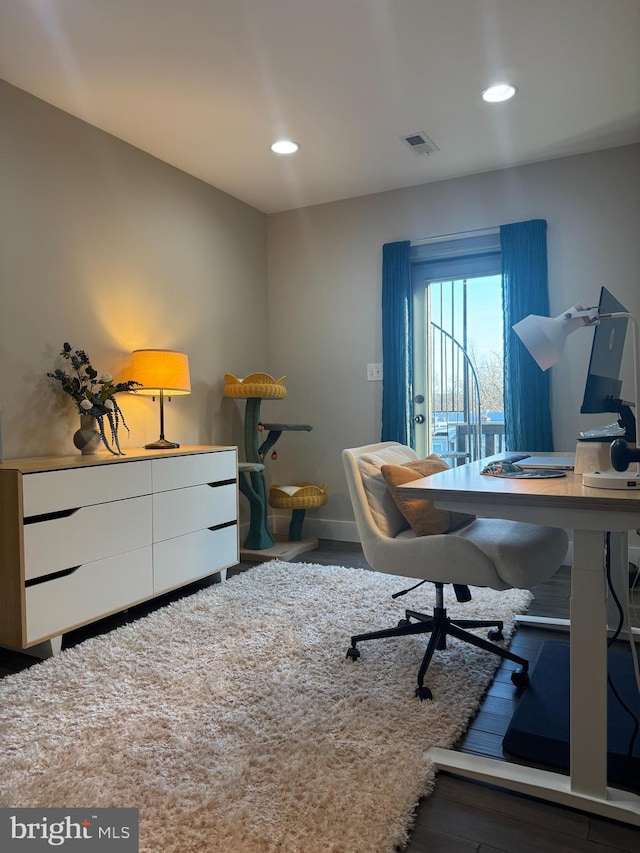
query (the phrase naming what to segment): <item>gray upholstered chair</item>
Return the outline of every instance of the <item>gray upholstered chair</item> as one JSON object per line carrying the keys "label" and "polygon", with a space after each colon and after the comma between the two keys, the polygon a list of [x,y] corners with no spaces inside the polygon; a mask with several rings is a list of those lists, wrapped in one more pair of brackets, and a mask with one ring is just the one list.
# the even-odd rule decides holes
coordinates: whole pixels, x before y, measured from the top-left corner
{"label": "gray upholstered chair", "polygon": [[394,441],[343,450],[342,457],[350,496],[364,555],[373,570],[435,583],[436,603],[432,616],[407,609],[396,627],[353,635],[347,657],[356,660],[360,655],[357,643],[367,640],[423,633],[431,635],[418,675],[416,693],[421,699],[432,698],[431,691],[424,684],[424,678],[435,649],[446,649],[446,637],[450,635],[517,663],[520,668],[512,673],[512,681],[518,688],[528,685],[528,662],[499,645],[467,632],[467,628],[488,627],[491,640],[502,639],[502,623],[495,621],[454,620],[447,617],[443,593],[444,584],[453,584],[459,601],[470,600],[464,593],[467,585],[503,590],[514,588],[531,588],[555,575],[567,552],[568,538],[564,530],[526,523],[490,518],[478,518],[451,532],[418,537],[410,528],[391,495],[381,471],[382,464],[402,465],[419,460],[416,453],[410,448]]}

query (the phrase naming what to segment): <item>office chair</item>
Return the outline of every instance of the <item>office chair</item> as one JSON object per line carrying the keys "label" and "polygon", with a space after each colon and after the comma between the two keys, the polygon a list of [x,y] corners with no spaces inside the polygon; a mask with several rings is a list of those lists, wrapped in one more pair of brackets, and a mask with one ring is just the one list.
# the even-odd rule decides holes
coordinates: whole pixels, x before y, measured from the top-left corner
{"label": "office chair", "polygon": [[[512,673],[511,680],[516,687],[524,688],[529,682],[527,660],[490,641],[502,639],[502,623],[498,621],[450,619],[444,606],[444,584],[454,584],[458,600],[465,600],[465,588],[469,585],[501,590],[532,587],[554,576],[566,554],[568,539],[565,530],[538,525],[492,518],[477,518],[449,533],[415,536],[395,503],[381,472],[382,464],[401,465],[419,460],[414,450],[397,442],[384,442],[343,450],[342,458],[357,527],[366,560],[373,570],[419,579],[417,586],[428,581],[435,584],[436,602],[433,613],[429,615],[408,609],[395,627],[352,635],[347,657],[355,661],[361,656],[357,644],[367,640],[427,633],[431,634],[418,674],[415,695],[422,699],[432,699],[432,692],[423,682],[434,651],[445,649],[447,637],[451,636],[516,663],[521,667]],[[488,640],[471,634],[467,628],[490,628]],[[393,597],[409,591],[404,589]]]}

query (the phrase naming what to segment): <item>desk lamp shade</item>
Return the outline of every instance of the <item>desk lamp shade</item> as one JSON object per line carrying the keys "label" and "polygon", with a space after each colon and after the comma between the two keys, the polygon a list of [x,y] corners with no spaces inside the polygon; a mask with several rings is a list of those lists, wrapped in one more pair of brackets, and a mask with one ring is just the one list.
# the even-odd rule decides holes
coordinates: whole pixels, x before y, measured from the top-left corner
{"label": "desk lamp shade", "polygon": [[571,333],[577,329],[590,324],[581,317],[576,317],[571,314],[576,309],[570,309],[555,318],[533,315],[529,315],[514,325],[514,330],[543,372],[560,361],[567,337]]}
{"label": "desk lamp shade", "polygon": [[150,396],[160,396],[160,438],[155,442],[144,446],[148,449],[168,449],[180,447],[178,443],[167,441],[164,435],[164,400],[165,394],[169,397],[190,394],[191,388],[188,358],[185,353],[170,350],[150,349],[134,350],[132,354],[131,377],[144,386],[136,390],[138,394]]}

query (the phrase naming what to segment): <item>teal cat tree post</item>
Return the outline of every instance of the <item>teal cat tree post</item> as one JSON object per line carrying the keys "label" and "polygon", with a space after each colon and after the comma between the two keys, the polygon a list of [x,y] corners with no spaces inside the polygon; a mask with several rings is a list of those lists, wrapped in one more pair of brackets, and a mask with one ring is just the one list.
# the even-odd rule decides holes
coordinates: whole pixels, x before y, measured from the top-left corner
{"label": "teal cat tree post", "polygon": [[[268,527],[268,503],[264,472],[264,460],[267,454],[275,445],[283,431],[298,430],[310,431],[313,427],[305,425],[278,424],[274,423],[262,424],[260,418],[261,403],[263,399],[282,399],[286,396],[287,390],[284,385],[286,377],[275,380],[266,373],[254,373],[241,380],[231,374],[224,374],[224,396],[237,399],[245,399],[244,442],[246,462],[239,463],[239,489],[249,502],[250,512],[249,530],[243,544],[243,549],[253,551],[266,551],[276,547],[276,542]],[[266,437],[261,443],[260,438],[266,430]]]}

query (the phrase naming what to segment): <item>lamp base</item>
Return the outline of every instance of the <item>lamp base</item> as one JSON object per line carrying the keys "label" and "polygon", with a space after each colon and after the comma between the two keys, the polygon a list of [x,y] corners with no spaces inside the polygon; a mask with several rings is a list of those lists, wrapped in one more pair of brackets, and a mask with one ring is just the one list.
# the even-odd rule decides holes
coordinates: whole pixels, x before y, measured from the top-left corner
{"label": "lamp base", "polygon": [[629,490],[633,489],[640,492],[640,474],[634,471],[627,472],[609,471],[601,472],[595,471],[593,472],[583,473],[583,485],[595,488],[621,490]]}
{"label": "lamp base", "polygon": [[179,448],[181,444],[168,441],[162,438],[154,442],[149,444],[145,445],[145,449],[159,450],[172,449]]}

